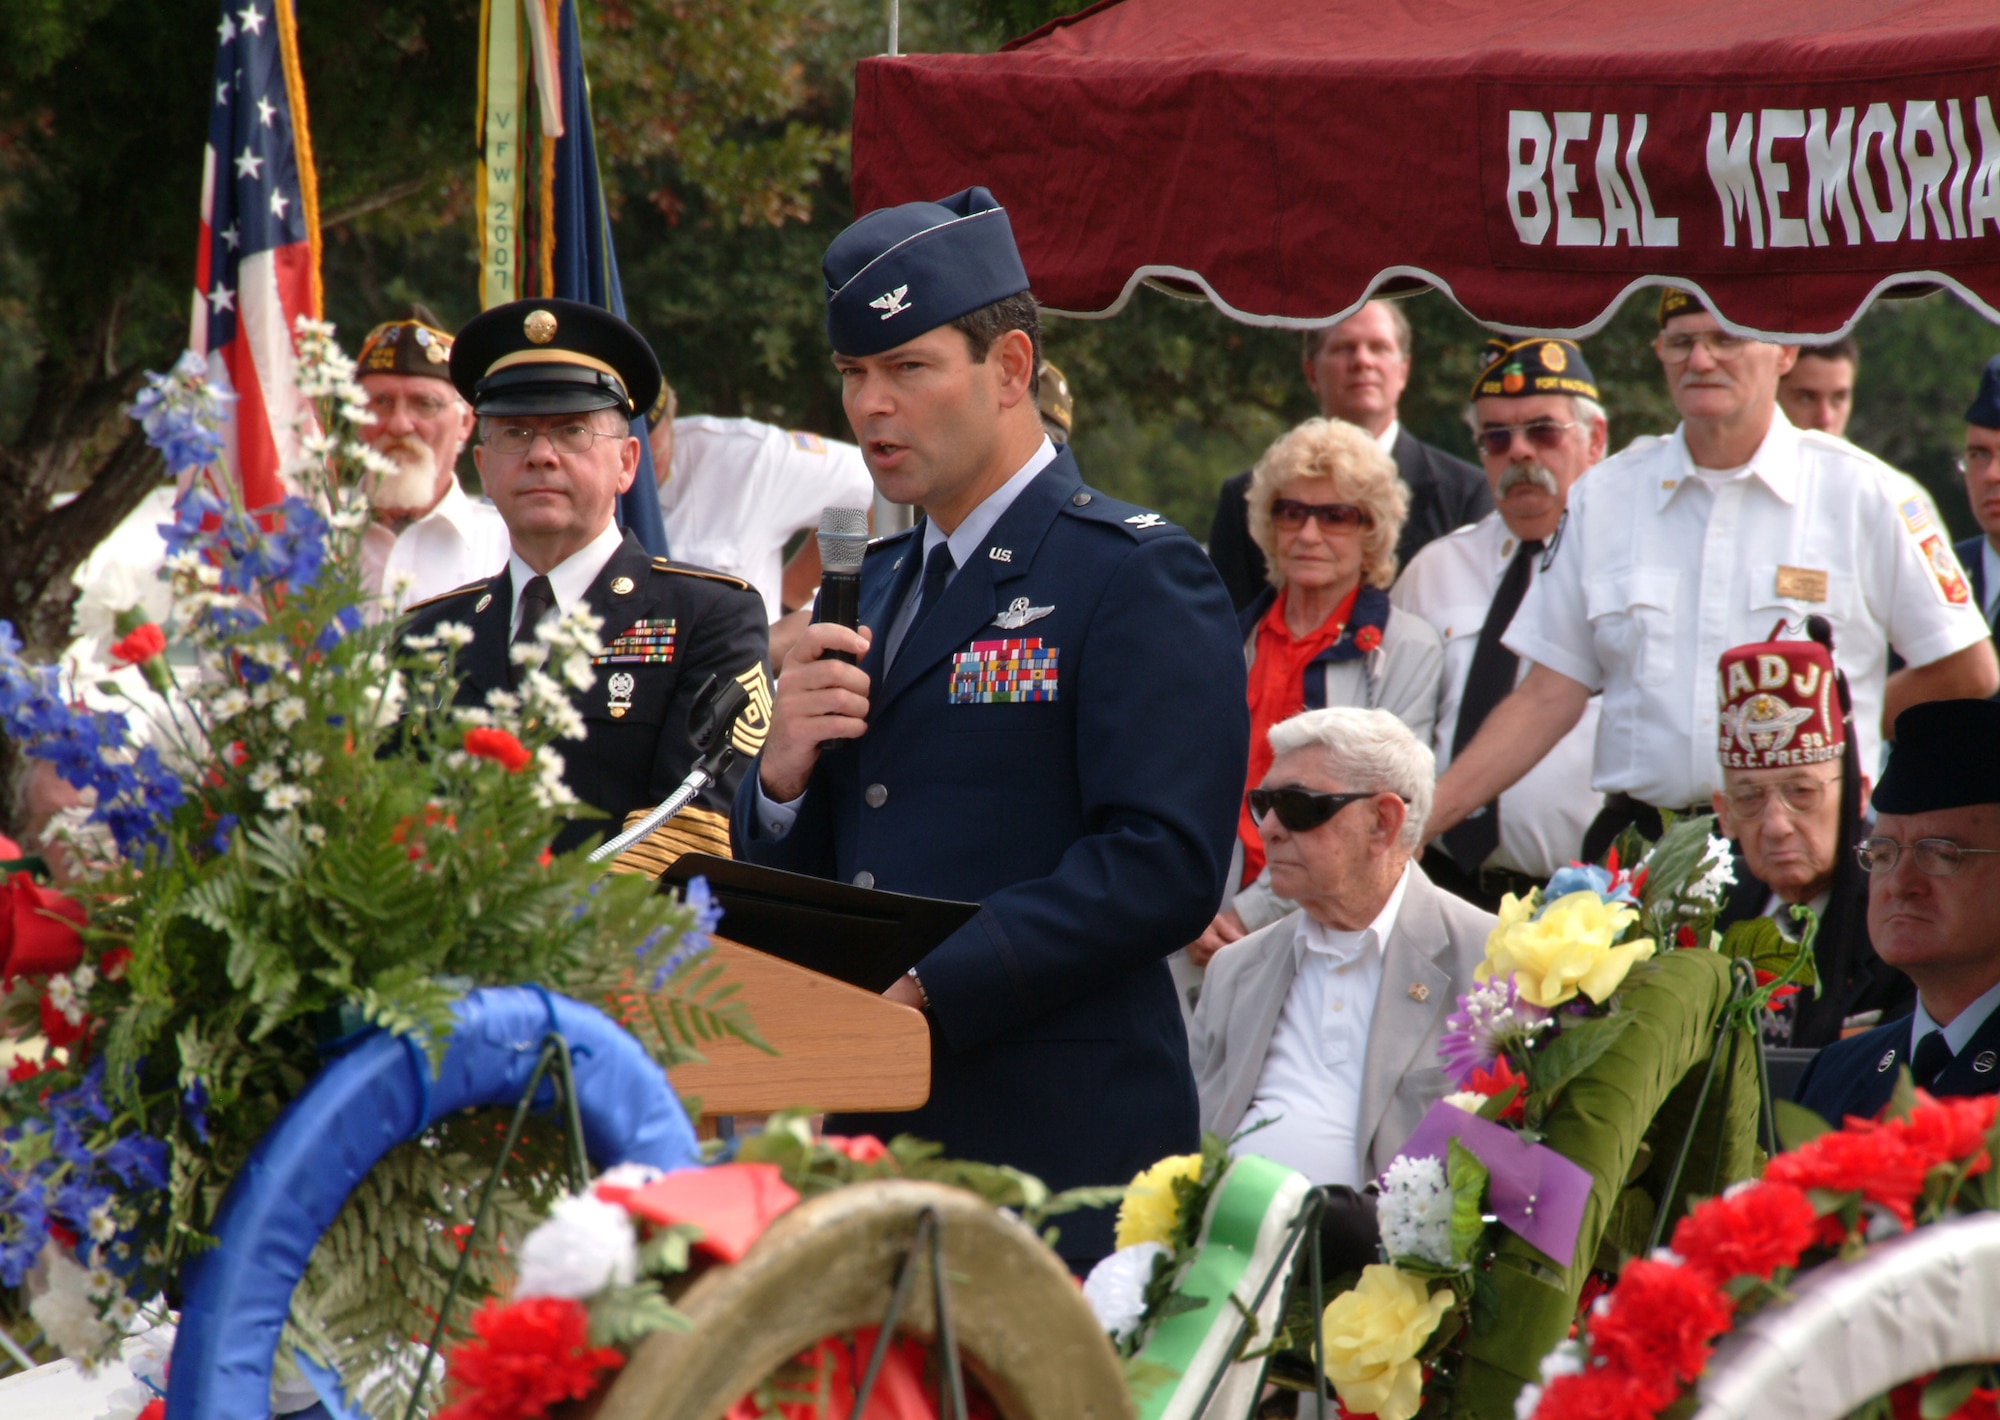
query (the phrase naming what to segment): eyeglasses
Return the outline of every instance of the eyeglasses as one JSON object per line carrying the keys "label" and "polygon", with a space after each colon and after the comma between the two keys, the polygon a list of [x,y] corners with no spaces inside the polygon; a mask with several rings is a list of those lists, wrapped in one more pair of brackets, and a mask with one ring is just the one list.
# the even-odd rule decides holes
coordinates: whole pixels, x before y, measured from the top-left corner
{"label": "eyeglasses", "polygon": [[630,437],[624,432],[602,433],[583,423],[571,423],[546,428],[524,425],[496,425],[485,430],[481,435],[484,445],[498,454],[512,455],[527,453],[537,436],[545,435],[553,447],[561,452],[580,453],[588,451],[596,439]]}
{"label": "eyeglasses", "polygon": [[1295,787],[1260,788],[1249,790],[1246,797],[1254,821],[1260,822],[1274,810],[1280,823],[1289,831],[1297,833],[1309,831],[1327,822],[1342,809],[1351,803],[1376,797],[1385,790],[1344,793],[1317,792]]}
{"label": "eyeglasses", "polygon": [[1484,426],[1476,434],[1477,441],[1487,455],[1497,457],[1507,455],[1517,434],[1524,436],[1532,447],[1545,451],[1559,448],[1568,432],[1581,427],[1579,422],[1561,423],[1546,419],[1537,419],[1521,425]]}
{"label": "eyeglasses", "polygon": [[422,394],[407,397],[388,394],[378,394],[369,399],[369,408],[379,421],[392,417],[399,405],[405,408],[413,418],[426,420],[437,418],[449,407],[450,401],[434,395]]}
{"label": "eyeglasses", "polygon": [[1929,876],[1950,876],[1957,873],[1967,855],[2000,855],[2000,849],[1983,849],[1964,847],[1946,838],[1924,838],[1907,845],[1886,837],[1867,838],[1855,847],[1856,857],[1862,868],[1870,874],[1882,874],[1893,870],[1906,849],[1912,853],[1918,870]]}
{"label": "eyeglasses", "polygon": [[1747,819],[1760,817],[1768,808],[1774,798],[1795,815],[1809,815],[1818,810],[1837,781],[1817,779],[1802,779],[1769,784],[1739,786],[1728,793],[1733,815]]}
{"label": "eyeglasses", "polygon": [[1957,469],[1962,475],[1976,473],[1983,476],[1992,466],[1996,457],[1996,450],[1984,447],[1966,448],[1955,462]]}
{"label": "eyeglasses", "polygon": [[1287,531],[1300,531],[1309,519],[1316,520],[1323,531],[1347,528],[1365,528],[1374,525],[1372,516],[1356,505],[1343,503],[1323,504],[1308,504],[1294,499],[1280,498],[1274,501],[1271,508],[1271,517],[1275,526]]}
{"label": "eyeglasses", "polygon": [[1663,358],[1674,363],[1684,362],[1690,358],[1696,345],[1705,345],[1712,358],[1720,362],[1729,362],[1740,358],[1751,342],[1742,337],[1722,331],[1684,332],[1665,333],[1658,338],[1658,350]]}

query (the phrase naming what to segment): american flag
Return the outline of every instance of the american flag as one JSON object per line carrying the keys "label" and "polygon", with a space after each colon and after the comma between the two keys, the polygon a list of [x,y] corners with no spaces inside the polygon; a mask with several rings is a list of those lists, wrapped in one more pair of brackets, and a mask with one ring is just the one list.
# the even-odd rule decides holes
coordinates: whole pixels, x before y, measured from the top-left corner
{"label": "american flag", "polygon": [[279,472],[297,455],[297,418],[305,407],[294,382],[293,324],[301,313],[317,318],[320,309],[316,196],[291,0],[250,0],[239,6],[225,0],[220,21],[203,181],[201,226],[189,346],[208,360],[211,378],[227,384],[237,396],[227,437],[226,462],[241,486],[245,506],[254,509],[276,503],[285,493]]}

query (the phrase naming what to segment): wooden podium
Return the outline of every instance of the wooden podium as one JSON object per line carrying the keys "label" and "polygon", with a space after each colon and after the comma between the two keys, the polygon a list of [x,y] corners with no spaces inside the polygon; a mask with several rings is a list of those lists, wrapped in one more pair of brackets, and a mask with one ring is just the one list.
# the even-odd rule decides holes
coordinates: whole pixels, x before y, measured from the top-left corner
{"label": "wooden podium", "polygon": [[732,1038],[704,1045],[705,1063],[677,1067],[671,1074],[678,1093],[698,1098],[702,1125],[718,1116],[761,1115],[789,1107],[828,1112],[885,1112],[915,1110],[927,1100],[930,1089],[930,1037],[923,1013],[866,990],[717,936],[710,961],[725,966],[725,980],[740,983],[740,993],[760,1034],[778,1052],[774,1057]]}

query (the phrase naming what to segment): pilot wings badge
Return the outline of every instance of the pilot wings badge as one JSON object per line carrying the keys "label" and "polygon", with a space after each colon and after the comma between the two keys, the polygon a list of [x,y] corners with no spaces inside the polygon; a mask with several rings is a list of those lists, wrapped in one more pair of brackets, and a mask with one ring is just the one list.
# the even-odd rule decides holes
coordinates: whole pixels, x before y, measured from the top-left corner
{"label": "pilot wings badge", "polygon": [[904,299],[910,287],[905,284],[870,301],[868,306],[883,311],[881,319],[886,320],[903,312],[909,305]]}
{"label": "pilot wings badge", "polygon": [[997,613],[992,624],[1004,630],[1016,630],[1053,612],[1053,606],[1032,607],[1027,597],[1017,597],[1004,612]]}

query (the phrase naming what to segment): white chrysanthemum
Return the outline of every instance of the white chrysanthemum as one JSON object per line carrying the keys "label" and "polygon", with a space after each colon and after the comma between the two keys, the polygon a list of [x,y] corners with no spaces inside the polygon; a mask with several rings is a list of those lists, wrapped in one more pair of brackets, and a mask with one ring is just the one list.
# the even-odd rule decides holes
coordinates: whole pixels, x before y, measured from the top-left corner
{"label": "white chrysanthemum", "polygon": [[404,678],[400,672],[392,671],[372,684],[365,685],[362,692],[364,700],[377,708],[377,722],[386,724],[400,716],[407,694]]}
{"label": "white chrysanthemum", "polygon": [[1474,1091],[1461,1091],[1443,1096],[1443,1102],[1469,1113],[1477,1113],[1485,1104],[1489,1097]]}
{"label": "white chrysanthemum", "polygon": [[488,691],[485,697],[486,707],[497,715],[504,717],[517,717],[522,709],[522,701],[520,696],[509,690],[497,688]]}
{"label": "white chrysanthemum", "polygon": [[583,1300],[611,1285],[631,1285],[637,1273],[637,1235],[628,1212],[587,1193],[559,1199],[547,1220],[528,1234],[521,1247],[515,1298],[545,1296]]}
{"label": "white chrysanthemum", "polygon": [[210,714],[218,722],[233,718],[249,709],[250,703],[247,694],[239,688],[232,687],[215,696],[209,703]]}
{"label": "white chrysanthemum", "polygon": [[516,642],[509,647],[509,658],[512,664],[523,667],[540,667],[547,659],[548,649],[545,645],[531,642]]}
{"label": "white chrysanthemum", "polygon": [[60,1010],[67,1012],[75,1001],[76,994],[74,985],[68,976],[60,973],[51,976],[45,989],[45,994],[51,1005]]}
{"label": "white chrysanthemum", "polygon": [[328,833],[324,826],[316,823],[308,823],[303,825],[301,832],[307,841],[316,846],[324,843]]}
{"label": "white chrysanthemum", "polygon": [[587,734],[587,726],[581,714],[566,697],[547,707],[545,714],[546,723],[558,739],[583,740]]}
{"label": "white chrysanthemum", "polygon": [[267,761],[256,766],[249,775],[248,780],[249,787],[255,792],[263,793],[278,785],[282,778],[282,769],[275,763]]}
{"label": "white chrysanthemum", "polygon": [[537,775],[534,792],[537,803],[546,809],[561,809],[575,806],[579,801],[563,782],[564,763],[560,755],[552,746],[544,745],[537,750],[535,755]]}
{"label": "white chrysanthemum", "polygon": [[1410,1255],[1444,1268],[1453,1265],[1450,1229],[1454,1199],[1441,1164],[1437,1159],[1398,1157],[1384,1174],[1376,1210],[1384,1252],[1391,1259]]}
{"label": "white chrysanthemum", "polygon": [[596,677],[590,658],[579,651],[572,651],[563,658],[561,672],[564,680],[577,690],[588,691],[594,686]]}
{"label": "white chrysanthemum", "polygon": [[311,801],[312,792],[298,785],[282,784],[265,792],[264,801],[267,809],[275,813],[283,813],[302,806]]}
{"label": "white chrysanthemum", "polygon": [[117,1234],[117,1221],[108,1205],[101,1205],[89,1212],[87,1220],[89,1236],[96,1242],[103,1243],[111,1241]]}
{"label": "white chrysanthemum", "polygon": [[273,720],[279,729],[290,729],[305,717],[306,709],[304,701],[296,696],[288,696],[277,704],[273,712]]}
{"label": "white chrysanthemum", "polygon": [[323,758],[320,753],[314,750],[306,750],[292,759],[292,765],[295,773],[308,777],[317,773],[324,763]]}
{"label": "white chrysanthemum", "polygon": [[1685,897],[1719,905],[1727,888],[1736,883],[1731,845],[1728,840],[1711,835],[1707,841],[1705,861],[1711,864],[1707,871],[1687,885]]}
{"label": "white chrysanthemum", "polygon": [[472,629],[464,624],[449,621],[439,623],[435,628],[433,633],[438,644],[454,649],[462,649],[470,645],[473,639]]}
{"label": "white chrysanthemum", "polygon": [[327,515],[330,526],[339,531],[352,532],[363,528],[369,520],[369,514],[367,510],[357,507],[348,507],[331,512]]}
{"label": "white chrysanthemum", "polygon": [[66,1356],[86,1364],[112,1339],[113,1331],[99,1318],[97,1306],[86,1292],[87,1272],[53,1241],[45,1246],[41,1257],[48,1289],[30,1302],[29,1310],[49,1341]]}
{"label": "white chrysanthemum", "polygon": [[1105,1257],[1094,1266],[1083,1284],[1082,1291],[1100,1326],[1114,1339],[1122,1341],[1136,1329],[1143,1316],[1145,1290],[1152,1277],[1155,1259],[1168,1254],[1168,1249],[1158,1242],[1143,1242],[1121,1249]]}
{"label": "white chrysanthemum", "polygon": [[147,565],[112,559],[92,575],[75,602],[72,634],[77,637],[91,637],[106,649],[120,637],[115,623],[120,614],[137,608],[145,620],[156,624],[166,622],[172,606],[171,588]]}

